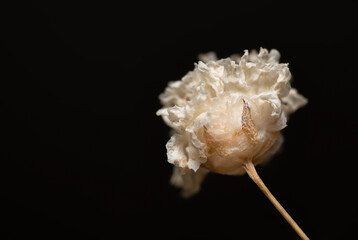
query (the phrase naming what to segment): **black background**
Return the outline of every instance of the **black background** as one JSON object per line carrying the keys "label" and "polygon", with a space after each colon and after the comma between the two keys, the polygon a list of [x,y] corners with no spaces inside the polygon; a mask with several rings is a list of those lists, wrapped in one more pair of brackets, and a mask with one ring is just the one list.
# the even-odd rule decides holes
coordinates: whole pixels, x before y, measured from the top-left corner
{"label": "black background", "polygon": [[0,214],[2,239],[114,239],[133,237],[219,239],[299,239],[295,233],[250,179],[246,176],[238,177],[210,174],[204,182],[200,193],[189,200],[180,199],[177,189],[169,185],[172,166],[166,162],[165,144],[169,138],[169,129],[155,113],[160,107],[158,96],[165,88],[168,81],[179,79],[192,69],[199,53],[216,51],[219,57],[227,57],[233,53],[243,53],[243,49],[276,48],[282,53],[281,62],[289,62],[293,78],[292,86],[309,99],[309,104],[292,115],[283,133],[285,138],[284,149],[266,166],[258,166],[258,171],[265,183],[302,228],[313,239],[347,239],[355,234],[358,215],[355,172],[357,132],[356,122],[357,50],[353,37],[357,29],[353,2],[326,3],[322,5],[244,1],[194,2],[186,4],[178,2],[153,2],[126,4],[117,3],[60,1],[56,2],[43,1],[31,4],[3,7],[2,33],[0,95],[0,127],[1,151],[0,181],[1,197]]}

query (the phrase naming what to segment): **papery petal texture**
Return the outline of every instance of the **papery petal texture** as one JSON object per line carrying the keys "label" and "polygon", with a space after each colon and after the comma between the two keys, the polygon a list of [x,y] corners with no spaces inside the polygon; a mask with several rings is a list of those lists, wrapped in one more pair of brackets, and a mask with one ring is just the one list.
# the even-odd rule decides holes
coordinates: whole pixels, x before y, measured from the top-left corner
{"label": "papery petal texture", "polygon": [[280,131],[285,127],[288,116],[307,103],[307,99],[298,93],[290,84],[291,74],[287,64],[279,63],[280,53],[274,49],[270,51],[261,48],[260,52],[252,51],[244,51],[244,56],[234,55],[234,60],[230,58],[217,60],[215,53],[202,54],[198,57],[202,60],[195,64],[194,70],[189,72],[179,81],[170,82],[164,92],[159,97],[163,107],[156,112],[175,132],[167,144],[167,151],[168,161],[175,165],[172,181],[174,185],[182,187],[184,196],[189,196],[200,190],[200,183],[209,171],[233,175],[244,174],[243,163],[248,160],[256,164],[266,161],[277,152],[283,141]]}

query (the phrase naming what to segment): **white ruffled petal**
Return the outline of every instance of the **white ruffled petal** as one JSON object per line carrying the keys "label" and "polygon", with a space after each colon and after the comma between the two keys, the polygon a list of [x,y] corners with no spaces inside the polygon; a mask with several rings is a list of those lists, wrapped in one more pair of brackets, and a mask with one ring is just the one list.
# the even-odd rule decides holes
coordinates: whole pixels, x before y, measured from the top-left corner
{"label": "white ruffled petal", "polygon": [[186,198],[190,197],[200,191],[201,185],[202,182],[208,173],[209,172],[208,170],[204,168],[200,168],[197,172],[190,171],[184,173],[181,168],[175,167],[174,166],[173,173],[170,180],[171,184],[182,189],[181,193],[182,197]]}
{"label": "white ruffled petal", "polygon": [[199,53],[198,58],[199,60],[205,63],[212,61],[216,61],[217,59],[216,53],[212,51],[209,52],[200,54]]}
{"label": "white ruffled petal", "polygon": [[187,167],[187,163],[188,159],[186,154],[185,149],[188,143],[188,138],[186,135],[182,134],[174,134],[171,138],[166,145],[167,151],[168,162],[184,169],[188,168]]}
{"label": "white ruffled petal", "polygon": [[300,94],[298,93],[296,89],[292,88],[289,92],[289,93],[286,97],[282,98],[283,103],[283,110],[287,113],[285,114],[290,114],[294,112],[298,109],[302,107],[307,104],[308,100]]}

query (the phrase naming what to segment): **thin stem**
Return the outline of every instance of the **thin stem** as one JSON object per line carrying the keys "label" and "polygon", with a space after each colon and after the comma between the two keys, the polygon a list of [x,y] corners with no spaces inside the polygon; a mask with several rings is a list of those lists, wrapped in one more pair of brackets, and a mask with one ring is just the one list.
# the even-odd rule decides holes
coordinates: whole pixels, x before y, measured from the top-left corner
{"label": "thin stem", "polygon": [[244,168],[250,177],[258,186],[261,190],[267,197],[281,214],[287,221],[302,239],[306,240],[310,240],[307,236],[292,218],[282,206],[276,199],[265,185],[259,176],[255,168],[254,164],[250,161],[248,161],[245,165],[244,163]]}

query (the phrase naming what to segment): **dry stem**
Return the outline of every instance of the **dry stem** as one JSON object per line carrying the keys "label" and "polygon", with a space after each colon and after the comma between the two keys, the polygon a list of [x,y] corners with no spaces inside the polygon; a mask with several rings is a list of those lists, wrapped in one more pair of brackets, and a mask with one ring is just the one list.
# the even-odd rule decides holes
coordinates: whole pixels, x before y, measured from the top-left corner
{"label": "dry stem", "polygon": [[250,161],[248,161],[244,166],[244,168],[250,177],[258,186],[261,190],[267,197],[281,214],[287,221],[302,239],[306,240],[310,240],[307,236],[292,218],[276,199],[265,185],[259,176],[255,168],[254,164]]}

